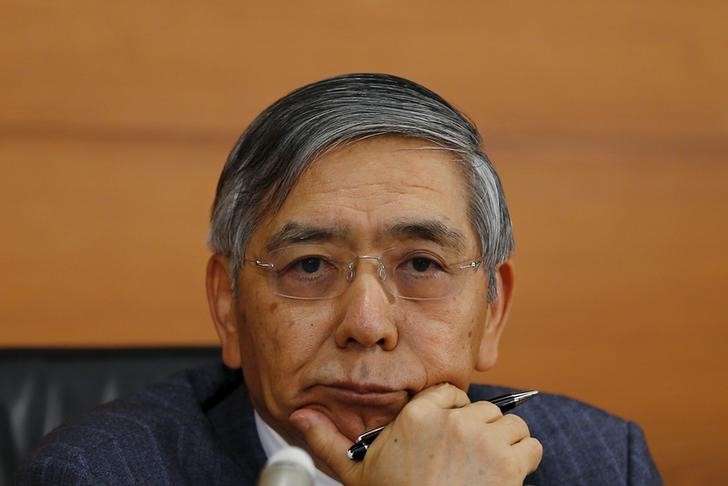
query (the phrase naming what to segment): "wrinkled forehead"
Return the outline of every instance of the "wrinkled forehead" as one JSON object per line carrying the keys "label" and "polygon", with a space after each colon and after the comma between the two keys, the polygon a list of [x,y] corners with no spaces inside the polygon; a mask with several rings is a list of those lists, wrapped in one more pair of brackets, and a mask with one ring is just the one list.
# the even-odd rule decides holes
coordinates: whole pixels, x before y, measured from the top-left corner
{"label": "wrinkled forehead", "polygon": [[418,239],[436,244],[461,253],[475,243],[475,236],[468,217],[468,192],[461,166],[452,153],[424,140],[396,137],[376,137],[335,149],[315,160],[301,175],[279,209],[269,209],[251,241],[261,249],[270,250],[300,241],[335,241],[351,245],[352,241],[366,238],[375,243],[400,239]]}

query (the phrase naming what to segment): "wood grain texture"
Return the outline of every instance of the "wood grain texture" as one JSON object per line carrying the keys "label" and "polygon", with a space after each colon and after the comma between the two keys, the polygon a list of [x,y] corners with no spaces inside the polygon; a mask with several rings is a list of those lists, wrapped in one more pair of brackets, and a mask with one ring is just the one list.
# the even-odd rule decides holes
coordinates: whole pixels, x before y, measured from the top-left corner
{"label": "wood grain texture", "polygon": [[[725,383],[728,313],[722,296],[728,286],[728,195],[728,65],[723,61],[728,43],[728,6],[722,2],[548,2],[523,4],[500,2],[449,2],[447,7],[411,2],[272,2],[131,2],[126,3],[5,1],[0,18],[0,199],[4,214],[0,243],[0,346],[209,344],[216,341],[207,313],[203,284],[207,219],[219,170],[237,135],[261,109],[291,89],[324,76],[353,71],[385,71],[410,77],[434,89],[465,110],[484,132],[486,145],[503,178],[516,230],[517,295],[497,368],[475,379],[568,394],[606,408],[642,424],[667,484],[712,484],[723,480],[716,458],[728,451],[728,388]],[[704,393],[712,402],[699,410],[684,405],[687,398]]]}

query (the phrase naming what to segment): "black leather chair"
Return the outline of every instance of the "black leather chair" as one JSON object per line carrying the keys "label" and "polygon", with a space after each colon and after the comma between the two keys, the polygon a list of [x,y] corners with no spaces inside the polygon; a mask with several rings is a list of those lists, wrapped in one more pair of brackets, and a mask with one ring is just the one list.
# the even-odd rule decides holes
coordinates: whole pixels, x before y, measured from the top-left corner
{"label": "black leather chair", "polygon": [[58,349],[0,349],[0,485],[10,485],[18,464],[29,451],[38,444],[41,437],[65,421],[96,406],[164,378],[173,372],[220,359],[220,348],[203,348]]}

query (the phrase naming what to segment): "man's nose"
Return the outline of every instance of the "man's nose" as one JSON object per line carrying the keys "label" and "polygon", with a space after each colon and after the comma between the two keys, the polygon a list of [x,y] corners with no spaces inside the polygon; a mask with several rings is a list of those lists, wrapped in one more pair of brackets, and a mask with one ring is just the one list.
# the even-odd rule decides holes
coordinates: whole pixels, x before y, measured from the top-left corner
{"label": "man's nose", "polygon": [[378,265],[366,265],[360,262],[355,277],[342,297],[340,315],[340,321],[335,332],[335,340],[338,346],[343,348],[350,347],[368,348],[378,346],[387,351],[393,350],[397,346],[398,338],[398,329],[395,316],[396,308],[394,296],[388,293],[378,275]]}

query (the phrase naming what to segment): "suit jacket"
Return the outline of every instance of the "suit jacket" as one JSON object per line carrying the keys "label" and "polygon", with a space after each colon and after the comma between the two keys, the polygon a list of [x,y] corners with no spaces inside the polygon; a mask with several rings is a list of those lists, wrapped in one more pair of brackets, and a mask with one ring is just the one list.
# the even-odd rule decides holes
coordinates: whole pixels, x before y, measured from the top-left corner
{"label": "suit jacket", "polygon": [[[254,485],[266,459],[256,431],[252,407],[240,371],[217,365],[185,371],[140,392],[104,405],[74,422],[60,427],[48,435],[40,446],[23,464],[17,474],[16,484],[91,485],[107,484],[182,485]],[[532,435],[540,440],[544,447],[543,459],[537,471],[527,478],[526,483],[536,485],[657,485],[662,483],[639,427],[572,399],[548,394],[541,394],[513,412],[523,417],[529,425]],[[481,400],[512,391],[502,388],[476,385],[471,387],[469,394],[473,400]]]}

